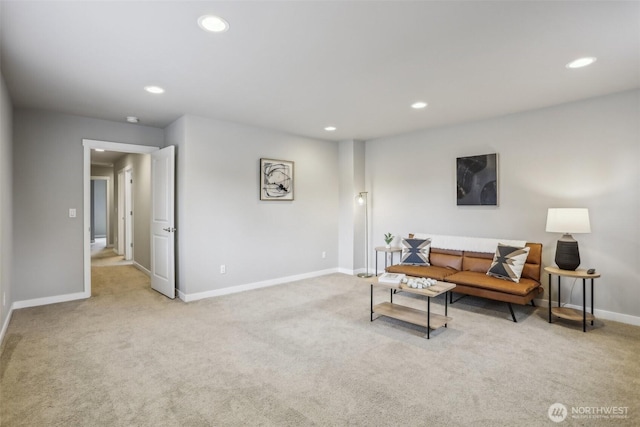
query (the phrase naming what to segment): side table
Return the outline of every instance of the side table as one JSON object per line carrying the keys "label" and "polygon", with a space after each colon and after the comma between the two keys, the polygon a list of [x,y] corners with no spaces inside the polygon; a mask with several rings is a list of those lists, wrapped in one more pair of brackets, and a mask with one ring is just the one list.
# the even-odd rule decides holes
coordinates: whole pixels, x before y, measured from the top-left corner
{"label": "side table", "polygon": [[[547,272],[549,276],[549,323],[552,323],[552,315],[565,319],[577,321],[582,320],[583,324],[583,332],[586,332],[586,325],[588,319],[594,325],[594,296],[593,287],[595,278],[599,278],[600,274],[596,273],[590,274],[585,269],[580,269],[573,271],[567,270],[563,270],[557,267],[544,267],[545,272]],[[583,310],[581,311],[565,307],[561,307],[561,277],[566,277],[578,279],[582,279],[583,295]],[[552,285],[552,275],[558,276],[558,307],[552,307],[551,289]],[[586,280],[590,278],[591,290],[591,313],[587,313],[586,308]]]}
{"label": "side table", "polygon": [[378,274],[378,252],[383,252],[385,257],[385,271],[387,267],[387,254],[390,253],[391,255],[391,265],[393,265],[393,255],[397,252],[401,254],[402,252],[402,248],[398,247],[390,247],[388,248],[384,246],[380,246],[382,247],[375,247],[376,256],[375,273],[376,277]]}

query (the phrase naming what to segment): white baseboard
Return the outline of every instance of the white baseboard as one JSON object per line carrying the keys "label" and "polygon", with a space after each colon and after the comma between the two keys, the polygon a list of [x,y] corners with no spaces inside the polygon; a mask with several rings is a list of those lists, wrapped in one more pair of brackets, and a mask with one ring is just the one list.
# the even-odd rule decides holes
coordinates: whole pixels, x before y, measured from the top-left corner
{"label": "white baseboard", "polygon": [[49,297],[39,298],[29,300],[19,301],[14,302],[11,307],[12,310],[17,309],[39,306],[57,303],[89,298],[91,295],[87,292],[77,292],[79,293],[68,294]]}
{"label": "white baseboard", "polygon": [[339,269],[335,268],[308,273],[285,277],[258,282],[235,286],[220,289],[190,294],[186,294],[180,291],[177,293],[180,299],[186,302],[196,301],[197,300],[236,293],[251,290],[258,289],[305,279],[322,276],[339,272]]}
{"label": "white baseboard", "polygon": [[349,275],[354,275],[356,274],[355,270],[342,268],[338,268],[337,271],[339,273]]}
{"label": "white baseboard", "polygon": [[1,347],[9,324],[13,313],[13,304],[9,307],[9,311],[5,321],[2,326],[2,328],[0,331],[0,347]]}
{"label": "white baseboard", "polygon": [[[636,326],[640,326],[640,317],[598,309],[594,307],[594,313],[595,317],[604,320],[609,320],[632,325]],[[549,303],[547,299],[535,299],[535,303],[541,308],[548,309],[548,305]],[[564,304],[563,307],[575,309],[581,311],[583,307],[580,305],[568,304]],[[556,306],[557,302],[554,301],[553,304],[554,308]],[[591,306],[587,306],[587,310],[589,310]]]}
{"label": "white baseboard", "polygon": [[3,341],[14,310],[57,303],[70,301],[89,298],[91,294],[83,292],[78,293],[68,294],[50,297],[39,298],[35,299],[21,301],[17,301],[11,304],[8,314],[0,332],[0,346]]}
{"label": "white baseboard", "polygon": [[138,263],[134,261],[133,260],[133,265],[134,267],[148,275],[150,278],[151,274],[150,270],[147,269]]}

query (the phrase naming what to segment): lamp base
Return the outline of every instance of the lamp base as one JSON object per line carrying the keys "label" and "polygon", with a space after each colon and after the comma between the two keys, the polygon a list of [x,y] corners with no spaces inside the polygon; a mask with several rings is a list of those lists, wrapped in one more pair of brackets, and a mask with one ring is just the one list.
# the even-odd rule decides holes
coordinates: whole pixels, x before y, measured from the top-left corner
{"label": "lamp base", "polygon": [[563,270],[574,271],[580,264],[580,257],[578,247],[578,243],[570,234],[565,234],[562,238],[557,241],[555,260],[557,266]]}
{"label": "lamp base", "polygon": [[364,278],[368,278],[373,277],[373,274],[367,273],[361,273],[357,274],[357,277]]}

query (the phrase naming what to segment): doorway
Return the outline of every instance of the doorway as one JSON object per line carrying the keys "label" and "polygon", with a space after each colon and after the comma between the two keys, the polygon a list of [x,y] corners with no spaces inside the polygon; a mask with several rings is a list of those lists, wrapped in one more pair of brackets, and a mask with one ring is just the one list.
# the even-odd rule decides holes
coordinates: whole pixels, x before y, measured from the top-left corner
{"label": "doorway", "polygon": [[105,240],[105,246],[109,246],[110,226],[109,222],[110,206],[110,199],[109,195],[111,190],[110,181],[110,177],[96,176],[91,176],[91,183],[91,242],[95,243],[96,238]]}
{"label": "doorway", "polygon": [[[92,260],[91,241],[93,226],[91,222],[91,150],[100,149],[123,154],[149,154],[158,150],[158,147],[136,145],[84,139],[83,141],[84,151],[84,243],[84,297],[91,297],[91,268]],[[129,214],[124,218],[131,220],[125,222],[125,228],[117,227],[118,231],[113,239],[116,240],[115,244],[111,243],[111,250],[115,256],[114,248],[128,259],[131,264],[133,260],[133,249],[130,244],[134,232],[133,219],[133,192],[131,184],[135,171],[131,167],[122,169],[122,177],[118,170],[117,183],[118,188],[125,188],[122,192],[123,203],[118,202],[118,207],[123,205],[124,209],[119,208],[114,215],[119,221],[123,214]],[[115,190],[119,201],[121,191]],[[121,238],[120,230],[123,229],[124,234]],[[127,233],[130,237],[127,242]],[[129,185],[127,191],[127,181]]]}
{"label": "doorway", "polygon": [[114,204],[114,189],[118,187],[112,186],[113,164],[95,162],[92,156],[91,197],[91,209],[90,216],[91,238],[90,242],[91,248],[91,266],[107,266],[131,264],[131,261],[126,261],[123,255],[119,255],[114,247],[114,243],[117,239],[112,221],[113,212],[117,212],[117,207],[123,205],[119,204]]}

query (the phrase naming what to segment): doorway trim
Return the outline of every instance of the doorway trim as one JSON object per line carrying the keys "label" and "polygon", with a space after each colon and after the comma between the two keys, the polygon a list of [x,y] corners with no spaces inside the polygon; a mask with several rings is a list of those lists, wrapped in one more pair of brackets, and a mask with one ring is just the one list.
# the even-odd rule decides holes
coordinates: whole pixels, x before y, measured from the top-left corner
{"label": "doorway trim", "polygon": [[83,237],[84,235],[84,294],[83,296],[87,298],[91,297],[91,264],[90,241],[90,197],[91,175],[91,150],[96,148],[124,153],[145,154],[149,154],[160,149],[161,147],[130,144],[88,139],[82,139],[84,153],[83,158],[83,176],[84,198],[83,208],[84,226]]}
{"label": "doorway trim", "polygon": [[114,245],[115,251],[118,255],[124,255],[125,250],[125,222],[124,201],[125,200],[124,193],[124,168],[117,172],[117,179],[116,177],[117,187],[116,218],[116,230],[117,228],[116,244]]}
{"label": "doorway trim", "polygon": [[132,245],[133,241],[134,213],[133,202],[133,188],[132,184],[133,174],[133,168],[129,165],[124,168],[124,183],[123,187],[124,195],[124,203],[122,207],[124,211],[124,259],[127,261],[133,261],[133,249]]}

